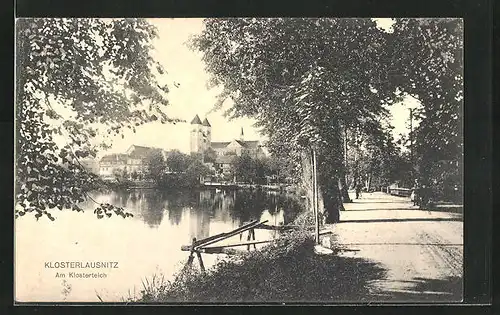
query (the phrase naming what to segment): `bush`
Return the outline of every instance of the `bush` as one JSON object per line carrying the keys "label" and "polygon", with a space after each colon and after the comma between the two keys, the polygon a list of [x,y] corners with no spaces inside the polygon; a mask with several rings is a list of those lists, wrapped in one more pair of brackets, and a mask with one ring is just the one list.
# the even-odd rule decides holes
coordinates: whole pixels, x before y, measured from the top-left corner
{"label": "bush", "polygon": [[315,226],[315,217],[313,212],[311,211],[303,211],[295,218],[292,224],[300,227],[306,229],[310,228]]}
{"label": "bush", "polygon": [[369,299],[368,281],[381,278],[384,274],[383,270],[372,263],[356,258],[345,258],[332,255],[317,256],[314,252],[314,241],[311,234],[302,230],[285,233],[276,243],[267,246],[260,250],[246,253],[239,257],[220,261],[216,266],[205,273],[194,270],[188,270],[179,274],[174,281],[165,281],[156,285],[145,286],[140,298],[133,301],[144,302],[288,302],[341,301],[352,300],[361,301]]}

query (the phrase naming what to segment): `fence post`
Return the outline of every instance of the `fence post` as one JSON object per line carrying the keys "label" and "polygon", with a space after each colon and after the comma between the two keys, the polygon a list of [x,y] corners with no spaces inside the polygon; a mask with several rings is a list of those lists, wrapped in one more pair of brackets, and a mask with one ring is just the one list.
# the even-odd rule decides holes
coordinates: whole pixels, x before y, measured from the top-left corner
{"label": "fence post", "polygon": [[196,238],[193,238],[192,241],[192,245],[190,250],[190,254],[188,258],[188,260],[184,268],[187,268],[191,266],[194,258],[194,250],[196,242]]}
{"label": "fence post", "polygon": [[205,272],[205,268],[204,265],[201,255],[202,254],[198,251],[196,251],[196,252],[200,266],[201,271],[204,272]]}
{"label": "fence post", "polygon": [[315,217],[315,236],[316,244],[320,244],[319,231],[319,219],[318,198],[318,193],[317,172],[317,165],[316,152],[314,148],[313,150],[313,185],[314,189],[313,190],[314,194],[313,197]]}

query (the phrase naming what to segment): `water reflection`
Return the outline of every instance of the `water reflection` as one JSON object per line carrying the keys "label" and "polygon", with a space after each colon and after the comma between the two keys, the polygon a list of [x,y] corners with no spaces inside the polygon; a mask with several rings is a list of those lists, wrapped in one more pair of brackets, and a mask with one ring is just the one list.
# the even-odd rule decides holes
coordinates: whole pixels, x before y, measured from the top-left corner
{"label": "water reflection", "polygon": [[[91,200],[82,205],[84,213],[65,211],[58,213],[57,221],[43,220],[39,222],[26,217],[16,222],[16,297],[24,301],[97,301],[96,292],[106,301],[118,301],[129,294],[128,290],[140,286],[144,278],[156,274],[164,274],[167,280],[172,280],[176,272],[182,269],[190,253],[181,251],[181,246],[190,244],[193,237],[202,238],[223,232],[227,232],[250,220],[268,220],[270,224],[285,224],[291,221],[299,210],[299,203],[291,197],[273,193],[240,191],[220,191],[210,190],[194,191],[125,190],[92,195],[97,202],[108,203],[123,207],[134,214],[134,218],[114,218],[97,220],[92,211],[96,206]],[[116,261],[120,263],[120,268],[108,271],[109,277],[90,281],[83,281],[79,279],[66,279],[73,289],[69,295],[61,295],[61,279],[55,277],[53,271],[43,267],[45,262],[54,260],[89,261]],[[276,236],[276,231],[260,230],[256,232],[256,240],[265,240]],[[213,266],[221,256],[204,254],[203,259],[206,268]],[[233,244],[240,241],[239,235],[221,242]],[[239,249],[246,250],[246,246]]]}
{"label": "water reflection", "polygon": [[[157,228],[161,225],[179,226],[184,222],[189,223],[189,239],[195,238],[200,239],[221,231],[211,231],[211,224],[222,223],[229,228],[239,226],[246,222],[253,220],[268,220],[271,225],[281,225],[289,223],[300,210],[300,202],[291,196],[273,192],[257,191],[180,190],[171,190],[165,191],[149,189],[143,190],[123,190],[102,194],[95,195],[94,198],[102,202],[109,202],[115,205],[124,207],[127,211],[133,213],[135,219],[141,219],[148,227]],[[164,220],[165,216],[169,220]]]}

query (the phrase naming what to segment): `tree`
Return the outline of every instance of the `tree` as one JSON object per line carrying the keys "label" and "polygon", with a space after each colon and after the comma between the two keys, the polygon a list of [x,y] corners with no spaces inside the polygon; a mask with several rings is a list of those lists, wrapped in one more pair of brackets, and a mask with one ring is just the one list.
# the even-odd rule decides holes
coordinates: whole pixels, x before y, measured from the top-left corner
{"label": "tree", "polygon": [[231,168],[231,173],[232,177],[236,177],[237,181],[240,182],[254,183],[257,179],[257,166],[255,160],[248,154],[245,153],[240,156],[235,156],[232,161]]}
{"label": "tree", "polygon": [[146,170],[145,177],[154,181],[158,185],[162,180],[166,170],[167,165],[165,160],[161,151],[155,150],[148,155],[146,159]]}
{"label": "tree", "polygon": [[291,175],[290,171],[288,169],[289,163],[287,163],[285,159],[271,155],[272,156],[264,157],[259,159],[263,169],[264,169],[264,175],[266,182],[268,177],[271,182],[279,183],[283,183],[286,181],[287,177]]}
{"label": "tree", "polygon": [[185,177],[186,181],[190,187],[194,187],[199,185],[200,183],[200,179],[206,176],[211,175],[212,175],[212,173],[209,168],[205,165],[198,159],[192,159],[192,160],[187,169],[186,168]]}
{"label": "tree", "polygon": [[132,171],[131,175],[131,179],[133,180],[137,180],[138,178],[138,174],[136,170],[135,170],[133,171]]}
{"label": "tree", "polygon": [[[212,86],[223,86],[220,104],[229,97],[233,104],[226,114],[233,117],[246,116],[257,119],[259,125],[270,138],[269,142],[276,154],[287,154],[305,170],[304,163],[309,163],[311,149],[317,150],[318,155],[319,184],[322,192],[326,222],[335,222],[339,220],[339,210],[343,209],[342,200],[339,189],[339,178],[344,175],[342,125],[353,125],[370,128],[359,120],[384,114],[381,103],[392,101],[394,97],[388,90],[389,85],[381,79],[386,67],[379,50],[384,48],[385,38],[383,34],[370,19],[268,19],[241,18],[237,19],[205,19],[205,30],[192,41],[193,47],[203,53],[203,58],[212,77],[210,82]],[[285,151],[277,152],[278,147]]]}
{"label": "tree", "polygon": [[130,175],[126,167],[123,169],[122,175],[123,177],[124,178],[128,180],[130,177]]}
{"label": "tree", "polygon": [[[414,140],[415,164],[421,182],[432,185],[437,192],[456,188],[461,191],[462,185],[463,134],[462,127],[463,93],[463,23],[460,19],[446,18],[436,19],[396,19],[394,26],[394,32],[389,37],[388,46],[385,51],[388,56],[399,56],[392,60],[391,64],[397,72],[398,76],[389,81],[403,93],[413,96],[421,102],[423,108],[414,111],[416,117],[420,122],[413,135]],[[440,180],[444,178],[450,178],[450,180]]]}
{"label": "tree", "polygon": [[204,163],[214,163],[216,159],[217,155],[214,149],[210,147],[206,149],[203,155]]}
{"label": "tree", "polygon": [[[16,198],[16,217],[33,212],[37,219],[44,215],[53,220],[51,213],[55,208],[82,211],[78,204],[88,197],[87,193],[101,183],[97,177],[87,172],[78,159],[96,155],[98,148],[109,146],[109,140],[114,135],[119,135],[124,127],[135,131],[135,127],[151,121],[176,122],[163,112],[168,102],[166,98],[168,87],[159,84],[158,79],[165,71],[151,56],[151,40],[157,36],[156,29],[142,19],[54,19],[36,18],[16,20],[16,27],[16,176],[15,190]],[[111,216],[112,211],[126,217],[122,208],[115,208],[110,205],[100,205],[95,211],[98,217]],[[101,145],[93,143],[98,134],[106,139]],[[64,111],[55,111],[53,104],[58,104]],[[64,139],[66,143],[62,145],[55,139]]]}
{"label": "tree", "polygon": [[117,168],[113,169],[112,173],[116,180],[119,181],[121,180],[119,179],[123,179],[123,175],[122,175],[123,173],[121,169],[120,169]]}
{"label": "tree", "polygon": [[352,173],[354,180],[354,187],[360,180],[368,191],[374,186],[376,187],[387,186],[396,181],[400,182],[405,181],[404,186],[409,187],[411,180],[408,181],[409,167],[409,162],[406,166],[402,163],[405,158],[399,148],[397,148],[391,132],[393,132],[391,127],[383,129],[373,129],[371,133],[357,136],[357,141],[353,141],[353,143],[349,149],[350,153],[348,157],[349,164],[353,166]]}
{"label": "tree", "polygon": [[168,151],[166,164],[171,171],[175,173],[181,173],[186,171],[191,162],[191,157],[177,150],[173,150],[169,152]]}

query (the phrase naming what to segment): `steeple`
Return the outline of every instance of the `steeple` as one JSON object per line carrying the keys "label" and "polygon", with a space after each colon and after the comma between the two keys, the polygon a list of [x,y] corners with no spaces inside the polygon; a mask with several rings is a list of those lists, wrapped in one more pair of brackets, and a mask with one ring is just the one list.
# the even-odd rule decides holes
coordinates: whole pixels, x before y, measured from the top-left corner
{"label": "steeple", "polygon": [[191,124],[199,125],[203,124],[202,123],[198,115],[196,115],[191,122]]}
{"label": "steeple", "polygon": [[209,119],[205,118],[202,124],[202,125],[207,127],[211,127],[211,125],[208,120]]}
{"label": "steeple", "polygon": [[202,150],[204,151],[211,147],[211,126],[207,118],[205,118],[202,124],[202,140],[203,146]]}
{"label": "steeple", "polygon": [[244,134],[243,127],[241,127],[241,131],[240,138],[241,141],[244,141]]}

